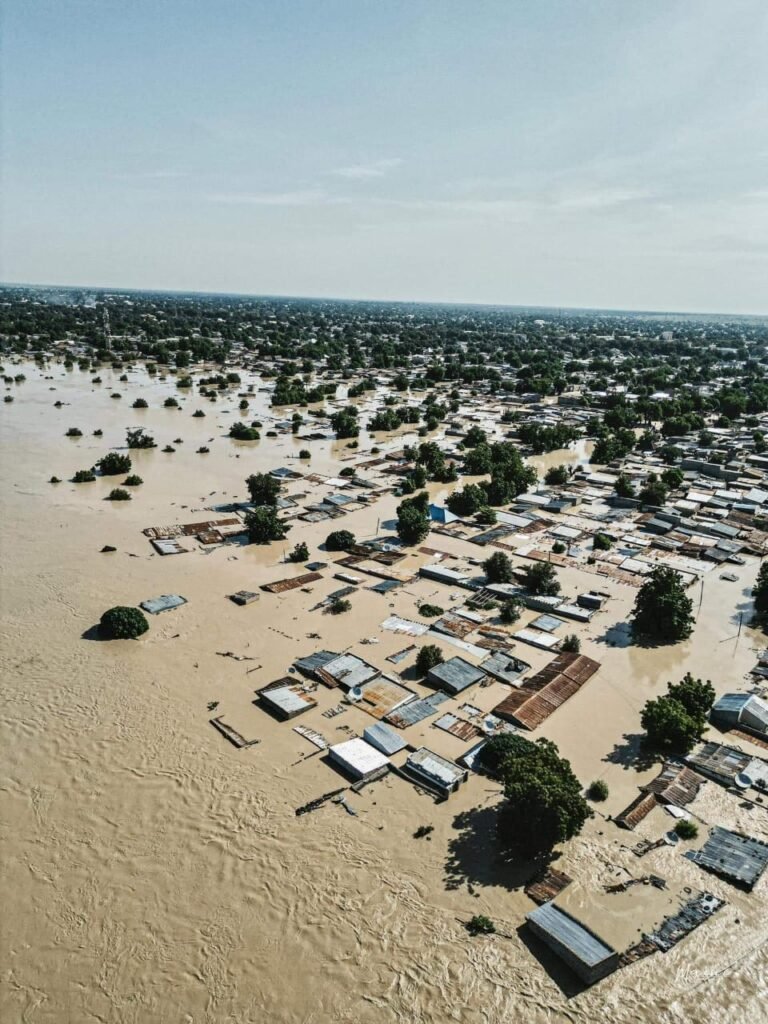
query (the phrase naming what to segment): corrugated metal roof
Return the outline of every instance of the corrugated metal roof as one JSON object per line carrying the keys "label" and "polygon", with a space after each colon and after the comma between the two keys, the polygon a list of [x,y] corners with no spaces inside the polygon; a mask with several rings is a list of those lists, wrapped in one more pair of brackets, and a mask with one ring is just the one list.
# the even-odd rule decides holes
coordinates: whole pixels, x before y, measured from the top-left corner
{"label": "corrugated metal roof", "polygon": [[599,663],[583,655],[570,653],[564,653],[557,656],[548,666],[524,682],[493,709],[493,713],[516,722],[529,729],[534,729],[576,692],[600,667]]}
{"label": "corrugated metal roof", "polygon": [[440,691],[423,699],[409,702],[385,717],[387,721],[399,728],[405,728],[415,724],[437,713],[437,707],[442,703],[450,699],[450,694]]}
{"label": "corrugated metal roof", "polygon": [[349,689],[356,686],[361,686],[366,682],[380,674],[379,670],[353,654],[343,654],[325,663],[320,669],[316,670],[317,677],[327,676],[345,688]]}
{"label": "corrugated metal roof", "polygon": [[443,688],[450,693],[456,694],[485,678],[485,672],[461,658],[457,656],[429,669],[428,678],[430,682]]}
{"label": "corrugated metal roof", "polygon": [[525,916],[527,920],[534,923],[542,931],[551,936],[553,940],[566,949],[576,958],[589,968],[595,967],[608,958],[615,955],[616,951],[603,942],[573,918],[553,903],[548,901]]}
{"label": "corrugated metal roof", "polygon": [[716,826],[712,830],[709,838],[702,849],[691,853],[690,859],[702,866],[730,880],[738,882],[751,889],[759,879],[768,864],[768,845],[760,840]]}
{"label": "corrugated metal roof", "polygon": [[373,717],[378,719],[383,718],[403,705],[416,698],[417,694],[400,683],[385,676],[380,676],[358,687],[355,692],[359,690],[360,698],[356,703]]}
{"label": "corrugated metal roof", "polygon": [[338,653],[324,650],[308,656],[300,658],[294,661],[294,665],[298,670],[307,675],[313,675],[316,669],[321,668],[326,664],[339,657]]}
{"label": "corrugated metal roof", "polygon": [[411,768],[421,772],[430,778],[438,785],[442,787],[452,787],[458,782],[467,777],[467,770],[461,768],[453,762],[437,754],[425,747],[421,747],[407,757],[407,763]]}
{"label": "corrugated metal roof", "polygon": [[481,668],[496,679],[512,684],[516,683],[520,676],[531,667],[529,664],[514,656],[503,651],[493,651],[491,655],[481,663]]}
{"label": "corrugated metal roof", "polygon": [[393,755],[406,747],[406,742],[392,729],[383,723],[378,722],[364,729],[363,737],[367,742],[378,750],[386,755]]}

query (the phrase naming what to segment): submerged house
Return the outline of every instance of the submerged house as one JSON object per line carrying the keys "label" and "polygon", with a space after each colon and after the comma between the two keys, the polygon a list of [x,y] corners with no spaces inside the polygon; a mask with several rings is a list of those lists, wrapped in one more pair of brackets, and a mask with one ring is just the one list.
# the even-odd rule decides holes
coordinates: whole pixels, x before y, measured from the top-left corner
{"label": "submerged house", "polygon": [[714,724],[722,728],[727,729],[738,727],[759,737],[768,737],[768,703],[755,695],[730,693],[722,696],[714,705],[711,710],[710,719]]}
{"label": "submerged house", "polygon": [[587,984],[592,984],[616,970],[619,965],[619,952],[606,943],[587,927],[553,902],[546,902],[525,916],[530,930],[551,949]]}
{"label": "submerged house", "polygon": [[456,763],[447,759],[425,747],[421,747],[407,757],[406,766],[409,771],[445,796],[458,789],[459,785],[467,780],[469,774],[467,769],[459,767]]}

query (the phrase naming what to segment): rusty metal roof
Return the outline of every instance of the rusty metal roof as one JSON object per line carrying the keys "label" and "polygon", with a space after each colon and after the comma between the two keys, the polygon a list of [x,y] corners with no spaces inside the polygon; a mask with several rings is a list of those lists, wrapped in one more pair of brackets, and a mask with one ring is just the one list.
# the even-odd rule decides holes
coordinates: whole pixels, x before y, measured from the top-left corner
{"label": "rusty metal roof", "polygon": [[322,579],[321,573],[313,572],[295,577],[281,580],[262,585],[260,589],[272,593],[280,593],[305,586],[309,583]]}
{"label": "rusty metal roof", "polygon": [[599,663],[583,655],[571,653],[564,653],[559,655],[547,666],[510,693],[504,700],[493,709],[494,714],[517,723],[530,730],[534,729],[549,717],[555,710],[569,699],[600,667]]}

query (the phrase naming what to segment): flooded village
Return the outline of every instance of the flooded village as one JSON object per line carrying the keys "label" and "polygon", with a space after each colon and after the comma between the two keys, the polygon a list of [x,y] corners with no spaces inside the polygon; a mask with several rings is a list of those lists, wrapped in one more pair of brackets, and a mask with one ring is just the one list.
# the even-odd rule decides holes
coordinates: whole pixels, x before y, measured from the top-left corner
{"label": "flooded village", "polygon": [[[594,1021],[764,1020],[768,977],[768,647],[760,613],[760,572],[768,547],[768,325],[765,321],[560,311],[401,306],[4,289],[2,298],[5,747],[9,764],[3,796],[8,887],[3,1020]],[[550,806],[507,813],[521,787],[544,788],[511,772],[529,753],[565,779],[572,828],[546,842]],[[662,717],[706,680],[712,691],[682,739]],[[135,639],[121,638],[124,621],[139,623]]]}

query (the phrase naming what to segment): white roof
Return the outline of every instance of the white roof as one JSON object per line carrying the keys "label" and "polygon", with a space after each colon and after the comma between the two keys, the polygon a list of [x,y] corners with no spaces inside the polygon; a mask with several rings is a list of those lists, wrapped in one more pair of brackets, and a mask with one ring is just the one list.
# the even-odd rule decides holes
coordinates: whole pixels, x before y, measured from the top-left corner
{"label": "white roof", "polygon": [[388,758],[364,740],[358,737],[331,746],[329,752],[333,758],[356,774],[364,776],[388,764]]}

